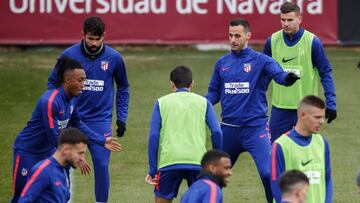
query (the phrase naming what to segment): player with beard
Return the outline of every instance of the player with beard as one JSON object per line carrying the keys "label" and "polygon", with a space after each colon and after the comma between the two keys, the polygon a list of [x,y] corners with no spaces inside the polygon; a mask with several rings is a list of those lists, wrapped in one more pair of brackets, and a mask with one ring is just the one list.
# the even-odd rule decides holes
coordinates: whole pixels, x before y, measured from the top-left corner
{"label": "player with beard", "polygon": [[[116,112],[117,118],[116,122],[117,126],[117,136],[122,137],[126,129],[126,123],[128,111],[129,93],[129,85],[124,62],[120,54],[114,49],[104,44],[105,28],[104,22],[98,17],[89,17],[85,19],[83,26],[83,37],[82,41],[66,49],[61,56],[67,56],[75,59],[83,65],[87,77],[85,83],[82,94],[78,99],[78,109],[83,122],[94,131],[106,137],[112,137],[112,115],[114,103],[114,80],[116,85]],[[110,151],[103,147],[90,143],[88,146],[93,160],[95,180],[95,190],[96,202],[108,202],[108,197],[110,184],[109,171],[109,167]],[[56,71],[53,71],[49,78],[48,85],[49,89],[53,88],[58,82],[56,79]]]}
{"label": "player with beard", "polygon": [[200,203],[222,203],[222,193],[221,189],[226,186],[232,173],[230,157],[227,153],[217,150],[211,150],[206,152],[201,161],[202,168],[199,179],[195,182],[193,184],[183,196],[181,202],[182,203],[191,203],[195,202]]}
{"label": "player with beard", "polygon": [[210,102],[214,105],[220,102],[222,110],[221,115],[222,118],[221,127],[223,134],[223,150],[230,155],[233,166],[242,152],[249,152],[254,160],[263,184],[268,202],[272,202],[272,197],[270,185],[270,155],[271,147],[269,135],[267,128],[267,108],[266,91],[271,80],[285,86],[293,85],[299,78],[293,73],[286,73],[276,61],[269,57],[253,50],[248,45],[251,35],[250,26],[247,20],[243,19],[232,19],[229,24],[229,30],[228,34],[231,51],[220,58],[217,62],[215,66],[206,97]]}
{"label": "player with beard", "polygon": [[75,128],[69,128],[61,131],[59,138],[57,150],[55,152],[51,157],[36,164],[30,171],[27,182],[20,196],[19,203],[32,202],[36,202],[40,203],[45,202],[67,202],[70,198],[70,192],[69,190],[70,186],[69,177],[66,171],[69,166],[76,169],[79,163],[85,160],[85,153],[87,148],[88,140],[86,136],[82,132]]}

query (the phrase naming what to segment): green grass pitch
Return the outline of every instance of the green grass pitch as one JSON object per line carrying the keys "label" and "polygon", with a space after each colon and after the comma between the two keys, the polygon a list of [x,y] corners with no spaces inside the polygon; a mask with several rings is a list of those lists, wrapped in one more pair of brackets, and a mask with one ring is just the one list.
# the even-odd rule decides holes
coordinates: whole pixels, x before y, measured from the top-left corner
{"label": "green grass pitch", "polygon": [[[144,179],[147,173],[147,136],[151,114],[155,100],[159,97],[170,92],[169,72],[175,65],[182,64],[190,66],[193,71],[195,83],[194,92],[205,95],[215,61],[227,51],[215,51],[201,52],[193,50],[156,49],[152,50],[133,51],[123,50],[123,54],[127,68],[131,89],[131,95],[126,135],[119,140],[123,146],[122,152],[112,154],[110,163],[111,183],[109,202],[153,202],[153,188],[145,183]],[[12,166],[13,152],[12,148],[14,139],[29,119],[39,97],[46,90],[47,78],[61,50],[3,49],[0,52],[0,194],[0,202],[9,202],[12,194]],[[327,53],[333,68],[337,97],[338,117],[331,125],[325,124],[322,133],[329,139],[331,154],[333,182],[333,202],[359,202],[360,194],[356,193],[355,174],[360,165],[360,71],[356,66],[360,58],[360,49],[353,48],[351,49],[327,49]],[[224,202],[265,202],[262,186],[254,164],[248,153],[243,153],[234,168],[230,184],[224,190]],[[73,178],[73,202],[94,202],[93,175],[82,177],[79,171],[75,171]],[[181,196],[186,189],[186,185],[183,181],[178,197],[174,202],[179,202]],[[218,104],[215,111],[220,112],[220,108]],[[87,154],[89,162],[91,157]]]}

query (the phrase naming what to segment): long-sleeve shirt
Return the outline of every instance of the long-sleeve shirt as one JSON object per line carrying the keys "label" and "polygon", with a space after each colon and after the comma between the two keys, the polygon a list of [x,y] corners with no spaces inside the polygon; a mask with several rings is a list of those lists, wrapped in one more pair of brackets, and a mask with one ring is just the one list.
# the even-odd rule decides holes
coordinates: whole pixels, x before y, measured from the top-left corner
{"label": "long-sleeve shirt", "polygon": [[[82,43],[78,43],[70,47],[63,52],[61,56],[66,56],[75,59],[81,63],[86,73],[86,77],[85,86],[83,92],[79,97],[77,106],[82,119],[85,123],[90,122],[111,122],[114,102],[114,80],[116,84],[116,108],[117,120],[126,123],[128,111],[129,95],[129,85],[124,62],[119,52],[106,45],[105,44],[103,53],[94,59],[88,59],[81,49]],[[57,79],[57,73],[55,67],[48,80],[48,85],[49,89],[56,87]]]}
{"label": "long-sleeve shirt", "polygon": [[94,132],[85,125],[81,120],[75,104],[75,97],[70,98],[61,86],[60,87],[46,91],[40,98],[35,109],[32,114],[31,118],[24,129],[20,132],[15,141],[14,148],[15,151],[20,151],[34,154],[51,156],[57,147],[60,130],[66,128],[70,125],[79,129],[86,135],[88,136],[91,142],[99,144],[103,146],[105,143],[105,138],[101,135]]}
{"label": "long-sleeve shirt", "polygon": [[[312,50],[311,57],[313,66],[317,68],[319,72],[320,80],[324,89],[324,93],[326,100],[326,104],[327,108],[331,109],[336,110],[336,100],[335,87],[332,75],[332,68],[330,63],[326,56],[324,48],[320,40],[316,35],[312,42]],[[283,38],[287,46],[293,46],[298,43],[304,33],[304,28],[300,28],[299,31],[291,36],[287,35],[283,32]],[[263,53],[271,57],[272,56],[271,43],[271,36],[266,41]]]}
{"label": "long-sleeve shirt", "polygon": [[45,202],[56,203],[62,203],[67,202],[70,198],[70,194],[69,187],[70,185],[68,176],[65,167],[61,166],[53,156],[36,164],[30,171],[28,177],[27,182],[23,190],[19,199],[19,203],[27,203],[34,202],[41,203]]}
{"label": "long-sleeve shirt", "polygon": [[[158,100],[155,104],[152,115],[148,140],[149,147],[148,148],[149,170],[149,175],[154,177],[157,170],[158,160],[159,142],[161,126],[162,121],[160,113],[159,105]],[[212,144],[213,148],[221,150],[222,148],[222,133],[219,124],[217,120],[216,114],[211,104],[207,101],[206,118],[206,123],[209,128],[211,132],[211,136]],[[196,169],[200,170],[202,166],[193,164],[175,164],[162,168],[162,170],[185,169]],[[185,89],[181,88],[177,90],[177,92],[188,91]],[[186,148],[183,149],[186,150]]]}
{"label": "long-sleeve shirt", "polygon": [[238,126],[253,126],[264,125],[267,121],[267,104],[266,93],[269,84],[272,79],[282,85],[288,85],[285,79],[287,74],[275,60],[265,55],[255,51],[250,48],[247,48],[238,52],[233,51],[221,57],[217,62],[215,66],[206,97],[213,105],[220,101],[222,109],[221,115],[223,123]]}
{"label": "long-sleeve shirt", "polygon": [[[271,186],[274,197],[276,202],[280,202],[281,198],[281,193],[280,189],[278,185],[279,180],[279,176],[285,171],[285,162],[283,152],[281,146],[275,142],[273,145],[271,159]],[[324,138],[325,150],[325,169],[326,193],[325,202],[328,203],[332,202],[332,181],[331,174],[330,157],[330,153],[328,141]],[[301,146],[306,146],[310,144],[313,136],[306,137],[301,135],[293,129],[289,132],[288,137],[292,140],[297,144]]]}
{"label": "long-sleeve shirt", "polygon": [[189,189],[185,192],[181,200],[181,203],[221,203],[223,202],[221,189],[217,183],[208,176],[202,176],[204,177],[200,177],[197,181],[193,183]]}

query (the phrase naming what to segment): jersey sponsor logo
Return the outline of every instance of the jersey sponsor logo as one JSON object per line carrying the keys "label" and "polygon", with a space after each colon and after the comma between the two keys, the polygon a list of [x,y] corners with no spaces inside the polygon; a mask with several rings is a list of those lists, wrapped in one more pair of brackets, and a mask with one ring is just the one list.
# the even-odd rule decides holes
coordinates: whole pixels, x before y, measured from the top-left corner
{"label": "jersey sponsor logo", "polygon": [[109,67],[109,62],[107,61],[101,61],[101,67],[103,71],[106,71]]}
{"label": "jersey sponsor logo", "polygon": [[22,168],[21,175],[25,177],[25,175],[26,177],[28,173],[28,169],[26,168]]}
{"label": "jersey sponsor logo", "polygon": [[262,134],[258,136],[261,138],[261,139],[267,136],[267,134]]}
{"label": "jersey sponsor logo", "polygon": [[224,72],[230,69],[230,67],[224,67],[220,69],[223,71]]}
{"label": "jersey sponsor logo", "polygon": [[305,166],[311,162],[312,160],[311,158],[310,160],[303,162],[305,161],[301,161],[301,165],[304,166]]}
{"label": "jersey sponsor logo", "polygon": [[289,72],[296,74],[299,78],[301,76],[300,71],[299,69],[286,69],[285,67],[284,71],[288,73],[291,73]]}
{"label": "jersey sponsor logo", "polygon": [[308,177],[310,185],[311,184],[320,184],[321,182],[321,175],[320,171],[306,171],[304,172],[307,177]]}
{"label": "jersey sponsor logo", "polygon": [[111,135],[113,133],[111,132],[107,133],[104,133],[104,137],[107,137]]}
{"label": "jersey sponsor logo", "polygon": [[252,69],[251,63],[245,63],[244,66],[244,71],[246,72],[250,72]]}
{"label": "jersey sponsor logo", "polygon": [[286,63],[291,61],[295,59],[296,58],[298,57],[286,58],[283,57],[282,60],[283,63]]}
{"label": "jersey sponsor logo", "polygon": [[65,120],[59,120],[57,121],[58,127],[58,129],[63,129],[67,127],[68,125],[68,123],[70,119],[69,118]]}
{"label": "jersey sponsor logo", "polygon": [[86,79],[84,85],[85,85],[83,89],[83,90],[94,91],[103,91],[104,87],[104,80],[98,80]]}
{"label": "jersey sponsor logo", "polygon": [[245,94],[249,93],[250,89],[249,86],[249,82],[229,82],[224,84],[225,90],[225,94]]}
{"label": "jersey sponsor logo", "polygon": [[58,188],[61,184],[61,182],[60,181],[56,181],[55,184]]}

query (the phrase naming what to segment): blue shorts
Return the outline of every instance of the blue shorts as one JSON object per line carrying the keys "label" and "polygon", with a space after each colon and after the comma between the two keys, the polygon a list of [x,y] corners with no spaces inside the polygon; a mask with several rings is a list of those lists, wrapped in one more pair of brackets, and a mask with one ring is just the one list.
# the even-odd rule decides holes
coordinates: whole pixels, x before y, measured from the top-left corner
{"label": "blue shorts", "polygon": [[154,192],[156,196],[164,199],[171,200],[176,197],[178,193],[179,187],[183,179],[187,180],[188,187],[189,187],[196,181],[198,176],[199,176],[200,170],[190,170],[180,169],[161,171],[161,168],[157,173],[156,180],[156,184]]}

